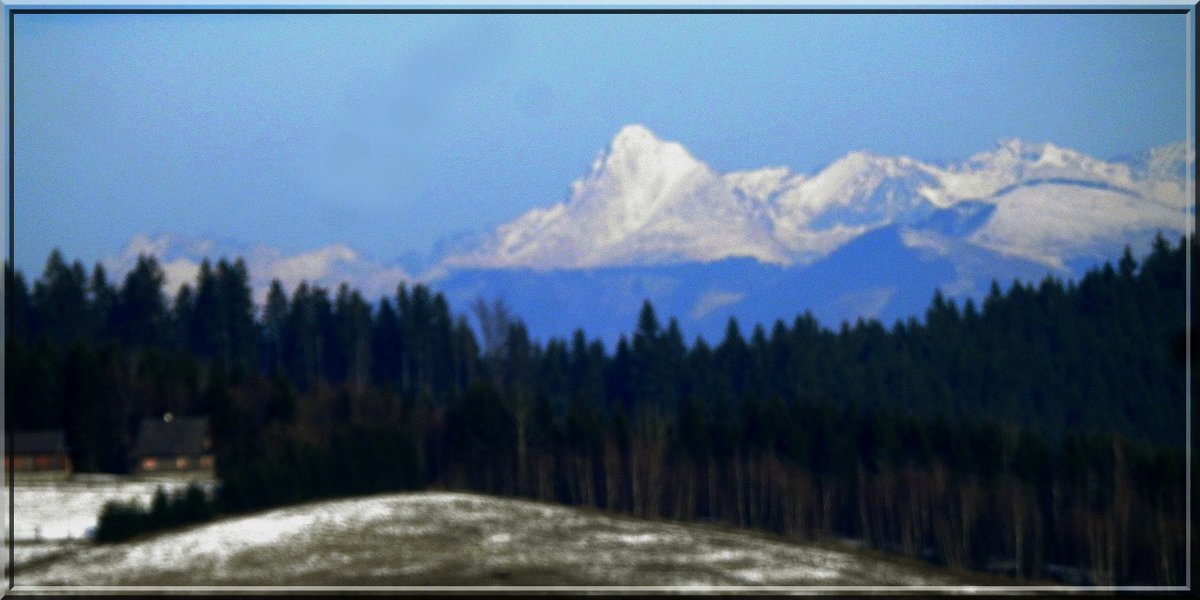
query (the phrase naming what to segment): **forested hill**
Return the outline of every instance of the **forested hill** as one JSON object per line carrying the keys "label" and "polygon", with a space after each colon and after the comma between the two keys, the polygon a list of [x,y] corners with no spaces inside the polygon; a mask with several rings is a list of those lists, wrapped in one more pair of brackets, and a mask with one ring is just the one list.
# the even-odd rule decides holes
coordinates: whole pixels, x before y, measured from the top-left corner
{"label": "forested hill", "polygon": [[[569,340],[531,341],[521,321],[501,303],[481,301],[472,307],[481,335],[425,286],[402,287],[373,306],[353,290],[300,286],[289,296],[276,284],[257,318],[242,261],[203,264],[196,283],[169,301],[162,295],[162,270],[146,257],[115,287],[98,265],[90,272],[54,253],[31,291],[22,274],[7,270],[6,411],[11,430],[62,427],[78,471],[124,471],[139,419],[170,413],[211,418],[220,493],[203,515],[234,513],[319,498],[428,487],[486,492],[679,520],[705,519],[808,539],[837,535],[948,565],[990,569],[999,564],[1018,576],[1051,577],[1065,566],[1086,571],[1083,581],[1158,584],[1183,582],[1186,254],[1196,261],[1195,238],[1174,246],[1160,238],[1140,265],[1131,254],[1076,281],[995,287],[980,307],[934,298],[923,322],[846,324],[832,332],[809,315],[743,330],[733,319],[719,343],[685,342],[673,318],[663,324],[647,303],[632,333],[611,351],[579,331]],[[120,507],[107,512],[99,528],[115,539],[178,522],[165,498],[148,517]]]}
{"label": "forested hill", "polygon": [[860,321],[831,332],[807,314],[772,324],[743,325],[730,318],[725,335],[715,346],[699,339],[688,345],[673,318],[664,323],[647,302],[631,336],[621,339],[613,353],[578,330],[571,340],[531,341],[519,319],[494,302],[472,307],[482,333],[478,338],[464,316],[453,316],[444,297],[418,284],[372,303],[344,285],[335,292],[302,284],[290,296],[275,284],[262,311],[253,306],[243,261],[204,263],[194,286],[184,286],[172,300],[162,295],[162,269],[147,256],[116,286],[98,264],[90,271],[53,253],[31,290],[24,275],[6,267],[9,425],[19,430],[65,425],[85,468],[114,468],[119,453],[103,457],[123,436],[117,423],[169,411],[179,414],[206,413],[205,392],[213,365],[223,365],[237,381],[265,392],[248,396],[253,412],[277,416],[296,409],[289,391],[333,390],[354,417],[416,403],[443,406],[476,379],[485,379],[505,393],[522,393],[561,412],[571,400],[633,413],[646,404],[671,411],[685,400],[709,407],[746,401],[807,400],[936,416],[983,416],[1031,426],[1055,437],[1066,431],[1116,432],[1175,447],[1183,436],[1185,289],[1184,241],[1173,247],[1160,237],[1140,265],[1128,251],[1119,263],[1090,271],[1079,283],[1047,279],[1037,285],[1015,283],[1004,290],[996,283],[980,307],[968,300],[962,307],[935,295],[924,319],[886,325]]}

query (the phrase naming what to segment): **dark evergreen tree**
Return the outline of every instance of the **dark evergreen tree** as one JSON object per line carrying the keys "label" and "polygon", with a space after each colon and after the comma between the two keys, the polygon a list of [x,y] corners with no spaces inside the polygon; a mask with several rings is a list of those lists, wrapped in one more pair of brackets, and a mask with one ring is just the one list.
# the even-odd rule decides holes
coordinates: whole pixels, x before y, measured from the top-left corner
{"label": "dark evergreen tree", "polygon": [[103,433],[101,429],[105,424],[103,409],[107,399],[102,395],[105,387],[103,367],[97,354],[90,344],[77,339],[67,350],[62,369],[62,411],[64,431],[74,467],[78,472],[94,472],[100,470],[102,449],[101,444]]}
{"label": "dark evergreen tree", "polygon": [[87,309],[84,269],[78,261],[68,266],[59,251],[55,248],[48,259],[43,275],[34,285],[32,294],[37,317],[35,334],[45,335],[61,348],[73,341],[86,333]]}
{"label": "dark evergreen tree", "polygon": [[174,299],[169,317],[170,347],[177,350],[190,351],[195,307],[195,299],[191,285],[185,284],[178,290]]}
{"label": "dark evergreen tree", "polygon": [[97,263],[94,267],[88,283],[88,294],[89,308],[87,333],[91,339],[113,337],[118,333],[114,328],[114,320],[118,305],[117,292],[108,281],[106,272],[102,265]]}
{"label": "dark evergreen tree", "polygon": [[19,340],[27,343],[32,341],[32,334],[35,329],[35,316],[29,291],[22,272],[15,271],[10,263],[5,260],[4,267],[5,282],[4,280],[6,316],[6,338]]}
{"label": "dark evergreen tree", "polygon": [[255,311],[250,287],[249,274],[243,259],[237,258],[232,264],[224,260],[218,263],[216,275],[219,293],[219,305],[223,317],[220,322],[226,327],[225,331],[219,334],[219,358],[231,367],[243,372],[253,369],[257,363],[259,336],[258,326],[255,319]]}
{"label": "dark evergreen tree", "polygon": [[372,347],[371,351],[373,379],[379,384],[390,390],[398,391],[401,380],[401,359],[404,349],[400,323],[389,299],[385,297],[380,301],[372,327]]}
{"label": "dark evergreen tree", "polygon": [[162,345],[165,341],[168,330],[167,310],[162,290],[164,275],[156,260],[152,257],[139,257],[135,267],[127,275],[118,295],[112,321],[114,329],[125,344],[135,347]]}
{"label": "dark evergreen tree", "polygon": [[285,361],[284,342],[288,316],[288,299],[280,281],[276,279],[271,282],[263,311],[262,326],[262,368],[268,372],[282,371],[285,367]]}

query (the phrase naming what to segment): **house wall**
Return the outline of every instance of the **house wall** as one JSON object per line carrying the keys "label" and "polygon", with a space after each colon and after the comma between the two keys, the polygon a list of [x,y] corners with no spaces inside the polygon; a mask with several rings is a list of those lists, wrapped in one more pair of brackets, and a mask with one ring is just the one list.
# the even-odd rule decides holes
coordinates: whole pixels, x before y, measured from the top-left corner
{"label": "house wall", "polygon": [[135,470],[144,473],[206,470],[213,470],[215,463],[212,453],[202,455],[178,455],[143,457],[138,459]]}
{"label": "house wall", "polygon": [[70,458],[66,455],[46,454],[36,455],[16,455],[11,457],[5,456],[4,467],[7,471],[11,467],[15,472],[63,471],[69,473],[72,469]]}

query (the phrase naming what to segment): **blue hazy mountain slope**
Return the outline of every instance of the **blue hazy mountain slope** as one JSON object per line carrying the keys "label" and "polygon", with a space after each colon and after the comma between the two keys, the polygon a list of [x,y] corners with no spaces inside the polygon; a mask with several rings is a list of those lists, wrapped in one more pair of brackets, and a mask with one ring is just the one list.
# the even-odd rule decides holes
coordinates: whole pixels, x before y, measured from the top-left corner
{"label": "blue hazy mountain slope", "polygon": [[[435,284],[457,310],[465,311],[474,297],[501,298],[524,320],[535,338],[568,337],[577,327],[612,346],[620,335],[632,332],[642,300],[650,299],[664,325],[669,317],[677,318],[687,340],[699,334],[712,344],[720,341],[730,316],[736,318],[745,336],[759,322],[768,330],[777,318],[789,322],[808,309],[826,327],[836,328],[842,320],[853,321],[859,317],[876,318],[888,325],[898,319],[922,316],[937,288],[949,291],[952,297],[983,296],[994,278],[1006,283],[1013,278],[1035,281],[1052,272],[1047,266],[1025,260],[999,257],[978,249],[964,248],[949,256],[905,245],[904,238],[913,231],[897,224],[862,235],[811,266],[784,267],[760,263],[752,259],[730,259],[709,263],[603,268],[581,270],[479,269],[456,271]],[[965,226],[948,211],[937,211],[931,221],[948,228]]]}
{"label": "blue hazy mountain slope", "polygon": [[[786,273],[781,267],[761,264],[751,259],[730,259],[709,264],[697,263],[640,267],[610,267],[581,270],[483,269],[459,270],[434,284],[457,311],[465,311],[475,297],[501,298],[524,320],[533,336],[544,340],[551,336],[564,338],[580,327],[591,338],[600,338],[611,346],[621,334],[628,334],[633,328],[643,299],[650,299],[665,324],[669,316],[677,317],[687,337],[702,334],[711,341],[723,326],[725,317],[717,318],[712,313],[728,315],[722,304],[739,308],[747,304],[743,300],[760,296],[760,292]],[[713,308],[705,315],[705,299]]]}

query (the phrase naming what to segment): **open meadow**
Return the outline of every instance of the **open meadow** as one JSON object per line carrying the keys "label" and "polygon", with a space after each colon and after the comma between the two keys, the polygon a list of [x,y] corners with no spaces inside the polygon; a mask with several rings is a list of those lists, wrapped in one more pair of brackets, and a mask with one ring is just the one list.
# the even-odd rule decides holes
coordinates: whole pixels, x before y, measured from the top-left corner
{"label": "open meadow", "polygon": [[113,545],[76,544],[66,553],[17,567],[16,586],[409,586],[485,585],[582,586],[611,585],[649,586],[868,585],[999,585],[1005,581],[984,575],[943,570],[922,563],[830,543],[801,545],[762,535],[707,526],[635,519],[540,503],[460,493],[422,492],[384,495],[311,503],[228,519]]}

